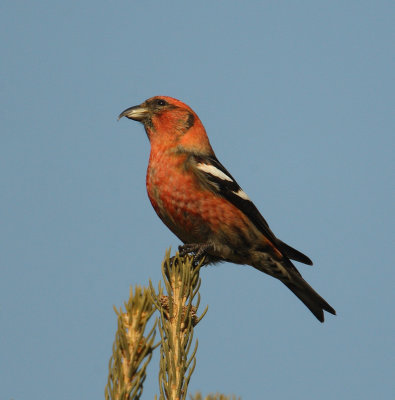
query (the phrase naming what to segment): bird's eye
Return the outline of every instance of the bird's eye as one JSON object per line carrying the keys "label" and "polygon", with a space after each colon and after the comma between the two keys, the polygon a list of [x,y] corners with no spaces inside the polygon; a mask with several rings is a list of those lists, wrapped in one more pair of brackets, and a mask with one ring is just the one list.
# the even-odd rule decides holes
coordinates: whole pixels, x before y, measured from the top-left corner
{"label": "bird's eye", "polygon": [[156,101],[156,105],[160,106],[164,106],[168,103],[164,100],[162,99],[157,99]]}

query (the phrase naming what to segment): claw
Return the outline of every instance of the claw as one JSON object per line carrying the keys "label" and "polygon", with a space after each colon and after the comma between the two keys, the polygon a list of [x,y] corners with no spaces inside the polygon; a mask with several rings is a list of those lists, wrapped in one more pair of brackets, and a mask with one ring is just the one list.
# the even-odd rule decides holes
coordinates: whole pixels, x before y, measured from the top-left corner
{"label": "claw", "polygon": [[198,243],[192,243],[190,244],[185,244],[181,246],[178,247],[180,256],[184,256],[190,253],[194,253],[194,265],[196,266],[201,262],[204,257],[205,259],[203,265],[210,263],[210,258],[211,258],[207,252],[213,249],[213,245],[210,243],[196,244]]}
{"label": "claw", "polygon": [[201,247],[201,245],[197,244],[186,244],[178,247],[180,256],[184,256],[190,253],[195,253],[195,255],[198,253]]}

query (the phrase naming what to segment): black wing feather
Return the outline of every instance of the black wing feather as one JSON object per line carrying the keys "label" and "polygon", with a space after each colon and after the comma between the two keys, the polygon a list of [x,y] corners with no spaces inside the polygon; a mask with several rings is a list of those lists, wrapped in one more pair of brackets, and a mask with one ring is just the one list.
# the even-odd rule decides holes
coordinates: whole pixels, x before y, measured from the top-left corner
{"label": "black wing feather", "polygon": [[222,179],[215,175],[208,172],[204,172],[200,170],[212,184],[215,188],[217,193],[226,199],[242,211],[265,236],[269,240],[288,258],[310,265],[312,265],[312,261],[307,256],[278,239],[271,230],[268,224],[251,200],[243,198],[236,194],[241,188],[233,177],[215,156],[198,156],[193,156],[195,163],[200,164],[211,165],[226,175],[231,180]]}

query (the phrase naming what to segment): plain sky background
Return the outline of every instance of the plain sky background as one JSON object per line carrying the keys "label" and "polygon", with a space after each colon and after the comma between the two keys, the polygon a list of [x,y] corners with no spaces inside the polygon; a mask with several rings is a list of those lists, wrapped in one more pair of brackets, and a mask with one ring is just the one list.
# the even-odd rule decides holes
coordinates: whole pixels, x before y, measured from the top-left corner
{"label": "plain sky background", "polygon": [[[128,297],[130,285],[156,283],[161,279],[160,265],[166,249],[180,243],[155,215],[145,192],[145,174],[150,146],[140,123],[116,119],[121,111],[159,93],[175,97],[188,103],[202,119],[217,155],[256,204],[277,236],[312,257],[315,267],[297,265],[307,280],[339,312],[336,317],[326,314],[326,323],[320,324],[293,294],[277,281],[249,267],[224,264],[202,270],[202,308],[208,303],[209,311],[194,333],[199,340],[196,370],[190,384],[190,391],[233,393],[248,399],[389,399],[394,397],[394,268],[393,264],[394,138],[394,1],[114,1],[2,1],[0,7],[0,121],[0,399],[102,399],[117,321],[112,305],[121,306]],[[156,356],[149,367],[143,399],[151,399],[158,392]]]}

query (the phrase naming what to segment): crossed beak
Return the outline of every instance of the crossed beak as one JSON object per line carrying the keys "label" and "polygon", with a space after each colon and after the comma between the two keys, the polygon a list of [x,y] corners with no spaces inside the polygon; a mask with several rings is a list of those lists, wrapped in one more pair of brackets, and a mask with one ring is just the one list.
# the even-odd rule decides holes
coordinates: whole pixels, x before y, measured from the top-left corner
{"label": "crossed beak", "polygon": [[144,120],[148,115],[149,111],[147,107],[143,105],[140,105],[132,107],[126,109],[118,116],[118,120],[124,116],[128,118],[133,120],[140,121]]}

